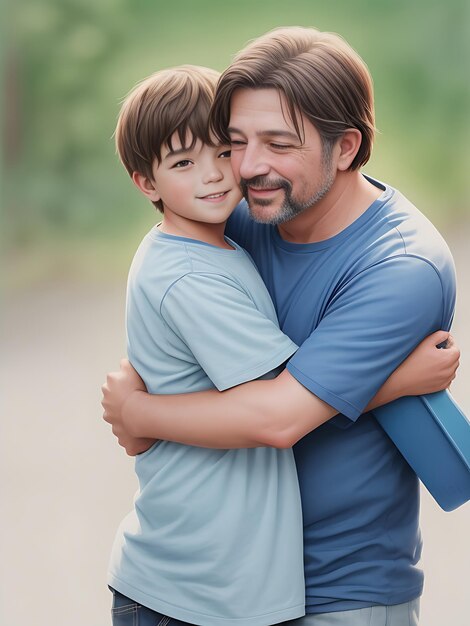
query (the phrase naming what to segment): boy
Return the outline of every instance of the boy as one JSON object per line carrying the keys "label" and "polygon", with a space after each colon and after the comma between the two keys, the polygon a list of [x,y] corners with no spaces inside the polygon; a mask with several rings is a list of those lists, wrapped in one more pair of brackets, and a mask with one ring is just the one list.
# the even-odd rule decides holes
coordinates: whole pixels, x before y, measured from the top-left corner
{"label": "boy", "polygon": [[[196,67],[182,67],[159,72],[137,86],[123,105],[116,131],[118,152],[134,183],[163,213],[163,222],[145,237],[134,258],[129,277],[127,311],[128,356],[152,394],[184,393],[218,387],[219,391],[272,372],[292,355],[297,346],[279,330],[273,305],[250,257],[238,246],[224,237],[225,222],[242,196],[232,174],[229,147],[214,144],[206,126],[218,76],[215,71]],[[146,608],[139,608],[115,596],[115,619],[128,610],[130,616],[137,610],[159,614],[203,626],[226,624],[264,625],[304,615],[304,588],[301,508],[295,466],[291,451],[266,448],[231,450],[209,450],[161,441],[135,459],[140,488],[133,510],[119,529],[112,553],[109,586]],[[276,560],[272,559],[274,545],[277,549]]]}
{"label": "boy", "polygon": [[[273,305],[250,257],[236,244],[223,236],[226,221],[241,196],[232,174],[229,148],[215,143],[206,126],[218,76],[213,70],[189,66],[158,72],[140,84],[125,101],[117,125],[116,138],[119,154],[135,185],[164,214],[161,225],[152,229],[139,247],[130,270],[127,306],[128,355],[151,394],[178,394],[215,388],[220,391],[263,376],[273,376],[298,347],[279,330]],[[135,459],[140,488],[133,511],[123,520],[114,544],[108,583],[114,591],[113,623],[132,623],[138,612],[141,624],[191,623],[206,626],[225,624],[262,626],[296,618],[304,614],[304,591],[301,507],[293,451],[259,447],[248,449],[213,450],[159,441]],[[379,397],[382,403],[396,398],[398,385],[392,376]]]}

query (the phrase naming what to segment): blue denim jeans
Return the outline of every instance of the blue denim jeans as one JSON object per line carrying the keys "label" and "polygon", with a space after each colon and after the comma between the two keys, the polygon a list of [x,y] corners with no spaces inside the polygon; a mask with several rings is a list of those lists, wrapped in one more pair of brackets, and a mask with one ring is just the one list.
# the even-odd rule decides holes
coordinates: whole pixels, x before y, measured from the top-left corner
{"label": "blue denim jeans", "polygon": [[113,626],[192,626],[192,625],[164,615],[143,606],[115,590],[110,588],[113,594],[113,599],[111,613]]}

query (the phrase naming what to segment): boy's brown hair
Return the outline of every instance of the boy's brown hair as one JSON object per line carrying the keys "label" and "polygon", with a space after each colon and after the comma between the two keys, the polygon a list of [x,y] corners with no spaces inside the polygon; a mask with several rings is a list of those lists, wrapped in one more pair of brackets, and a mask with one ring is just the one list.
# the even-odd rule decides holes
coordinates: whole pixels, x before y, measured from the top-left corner
{"label": "boy's brown hair", "polygon": [[304,139],[300,111],[317,129],[324,145],[331,146],[349,128],[356,128],[362,133],[362,140],[359,150],[349,169],[358,169],[367,162],[370,157],[375,130],[372,80],[366,65],[359,56],[339,35],[319,31],[312,28],[288,27],[275,29],[256,39],[237,54],[232,63],[223,73],[220,79],[211,114],[211,124],[215,134],[224,142],[228,142],[227,129],[229,125],[231,97],[236,89],[251,89],[274,88],[284,95],[288,108],[286,112],[290,118],[300,139]]}
{"label": "boy's brown hair", "polygon": [[[206,144],[213,145],[208,124],[210,110],[220,74],[214,70],[200,66],[185,65],[156,72],[136,85],[123,102],[115,132],[116,147],[120,158],[130,176],[137,172],[152,180],[153,176],[152,168],[155,160],[160,164],[162,147],[166,146],[172,149],[171,139],[176,131],[183,147],[192,149],[198,140]],[[153,203],[159,210],[164,210],[161,200]]]}

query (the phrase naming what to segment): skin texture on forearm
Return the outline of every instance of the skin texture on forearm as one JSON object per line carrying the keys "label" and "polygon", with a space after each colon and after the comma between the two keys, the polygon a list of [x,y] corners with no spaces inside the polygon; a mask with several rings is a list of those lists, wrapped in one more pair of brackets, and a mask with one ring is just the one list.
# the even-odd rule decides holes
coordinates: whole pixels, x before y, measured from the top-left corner
{"label": "skin texture on forearm", "polygon": [[337,411],[319,399],[299,383],[285,370],[274,380],[256,380],[222,392],[214,390],[170,396],[154,396],[134,391],[123,408],[123,417],[132,435],[174,441],[188,445],[227,449],[266,446],[281,448],[290,447],[305,434],[333,416]]}
{"label": "skin texture on forearm", "polygon": [[[152,396],[143,392],[134,392],[127,401],[123,410],[126,423],[133,435],[178,442],[182,444],[224,449],[266,446],[281,448],[291,447],[301,438],[336,414],[337,410],[322,401],[303,386],[285,370],[276,379],[252,381],[223,392],[212,390],[189,394]],[[368,410],[398,398],[397,388],[391,377],[369,405]]]}
{"label": "skin texture on forearm", "polygon": [[387,380],[368,404],[364,410],[364,412],[370,411],[376,408],[406,395],[408,395],[406,390],[400,384],[398,378],[394,372]]}

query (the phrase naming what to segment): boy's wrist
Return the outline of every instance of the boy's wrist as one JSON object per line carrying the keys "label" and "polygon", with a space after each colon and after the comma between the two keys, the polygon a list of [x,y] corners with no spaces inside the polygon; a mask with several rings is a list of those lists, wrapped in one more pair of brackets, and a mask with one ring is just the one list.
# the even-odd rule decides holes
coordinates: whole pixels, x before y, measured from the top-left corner
{"label": "boy's wrist", "polygon": [[145,396],[149,396],[147,392],[140,390],[134,390],[128,396],[122,406],[122,422],[127,432],[133,437],[139,438],[146,437],[145,428],[145,422],[143,418],[143,408],[142,406]]}
{"label": "boy's wrist", "polygon": [[387,380],[367,406],[365,410],[372,410],[375,408],[382,406],[398,399],[399,398],[409,394],[409,390],[404,383],[403,379],[397,369]]}
{"label": "boy's wrist", "polygon": [[390,377],[391,387],[390,392],[392,397],[390,401],[392,401],[405,396],[410,395],[410,389],[403,378],[399,369]]}

